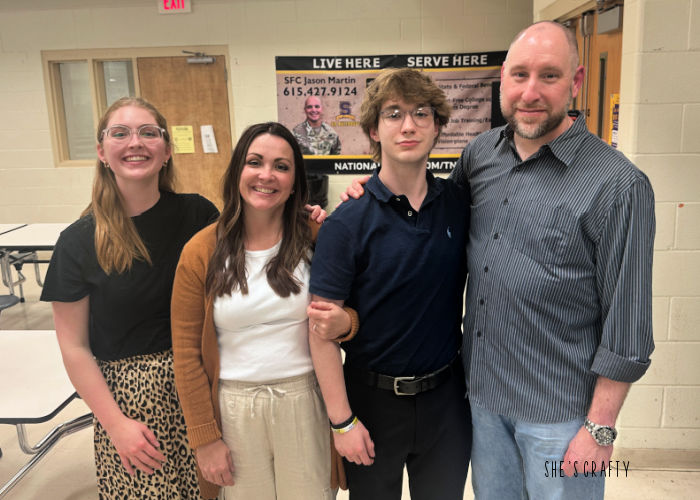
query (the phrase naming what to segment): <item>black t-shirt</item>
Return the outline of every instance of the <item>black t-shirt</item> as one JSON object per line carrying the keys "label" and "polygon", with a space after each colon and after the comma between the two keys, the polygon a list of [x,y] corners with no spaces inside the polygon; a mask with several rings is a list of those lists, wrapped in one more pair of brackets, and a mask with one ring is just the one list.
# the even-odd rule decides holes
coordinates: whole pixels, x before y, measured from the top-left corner
{"label": "black t-shirt", "polygon": [[136,260],[129,271],[107,275],[98,264],[94,242],[95,223],[92,216],[85,216],[72,224],[61,233],[54,250],[41,295],[41,301],[73,302],[90,295],[89,341],[93,354],[100,360],[112,360],[163,351],[171,347],[170,314],[170,302],[175,271],[183,245],[197,232],[216,219],[218,211],[212,203],[199,195],[162,192],[159,201],[144,213],[132,219],[150,254],[152,265]]}

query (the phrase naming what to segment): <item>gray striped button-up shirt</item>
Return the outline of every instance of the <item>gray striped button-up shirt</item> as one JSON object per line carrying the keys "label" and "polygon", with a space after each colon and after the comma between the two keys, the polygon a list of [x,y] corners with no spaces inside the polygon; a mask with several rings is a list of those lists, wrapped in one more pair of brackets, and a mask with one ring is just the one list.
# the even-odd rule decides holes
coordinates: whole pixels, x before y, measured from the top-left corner
{"label": "gray striped button-up shirt", "polygon": [[651,274],[655,225],[653,192],[647,177],[621,154],[587,131],[584,120],[578,113],[574,125],[523,163],[519,157],[508,126],[497,128],[478,136],[465,149],[451,176],[459,183],[470,185],[472,204],[467,256],[469,273],[464,324],[463,354],[471,402],[499,414],[532,422],[562,422],[587,414],[597,375],[624,382],[634,382],[646,372],[653,347],[651,312]]}

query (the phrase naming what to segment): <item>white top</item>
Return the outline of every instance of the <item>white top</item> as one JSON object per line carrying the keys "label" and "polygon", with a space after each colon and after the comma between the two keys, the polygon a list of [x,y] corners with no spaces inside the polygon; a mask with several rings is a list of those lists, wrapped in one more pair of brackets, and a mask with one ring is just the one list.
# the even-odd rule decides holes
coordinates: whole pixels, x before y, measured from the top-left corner
{"label": "white top", "polygon": [[220,353],[220,378],[224,380],[263,382],[305,374],[313,370],[308,341],[308,326],[306,310],[309,303],[308,285],[311,267],[303,260],[295,271],[295,276],[302,284],[301,293],[282,298],[273,291],[267,280],[265,265],[279,250],[281,242],[269,249],[258,251],[246,251],[246,268],[249,293],[243,296],[239,291],[216,298],[214,302],[214,319]]}

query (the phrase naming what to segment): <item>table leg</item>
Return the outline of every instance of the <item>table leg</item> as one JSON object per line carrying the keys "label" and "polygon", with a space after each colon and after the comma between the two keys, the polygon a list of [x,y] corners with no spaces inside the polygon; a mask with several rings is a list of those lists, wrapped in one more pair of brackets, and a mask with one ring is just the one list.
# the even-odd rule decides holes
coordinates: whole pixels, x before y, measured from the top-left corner
{"label": "table leg", "polygon": [[12,280],[11,269],[9,259],[9,253],[0,250],[0,273],[2,280],[3,284],[9,289],[10,294],[14,295],[14,284]]}
{"label": "table leg", "polygon": [[4,485],[0,489],[0,500],[15,486],[58,441],[62,437],[79,430],[92,425],[93,415],[89,413],[59,425],[52,430],[34,446],[30,445],[27,441],[24,424],[16,424],[20,448],[26,453],[34,456]]}

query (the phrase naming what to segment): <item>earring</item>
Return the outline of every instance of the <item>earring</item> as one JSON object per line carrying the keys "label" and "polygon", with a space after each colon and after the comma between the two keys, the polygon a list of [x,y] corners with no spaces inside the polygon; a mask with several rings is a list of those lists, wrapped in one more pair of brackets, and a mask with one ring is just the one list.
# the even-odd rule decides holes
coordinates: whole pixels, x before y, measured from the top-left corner
{"label": "earring", "polygon": [[103,162],[104,167],[107,169],[111,168],[110,167],[109,163],[105,162]]}
{"label": "earring", "polygon": [[293,189],[290,194],[294,194],[295,192],[295,190]]}
{"label": "earring", "polygon": [[167,166],[167,161],[164,161],[162,165],[163,168],[166,168]]}

